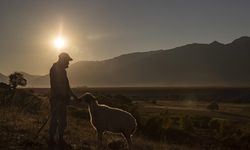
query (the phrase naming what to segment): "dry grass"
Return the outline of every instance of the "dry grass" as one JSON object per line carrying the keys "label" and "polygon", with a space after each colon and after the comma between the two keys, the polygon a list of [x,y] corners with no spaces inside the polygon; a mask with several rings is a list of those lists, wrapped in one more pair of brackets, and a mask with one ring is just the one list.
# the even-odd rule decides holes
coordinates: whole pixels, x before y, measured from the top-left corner
{"label": "dry grass", "polygon": [[[34,139],[36,133],[46,119],[48,114],[48,107],[46,102],[43,109],[44,111],[35,114],[26,113],[15,107],[5,108],[0,108],[0,149],[48,149],[46,142],[48,138],[48,126],[47,124],[40,134],[37,139]],[[97,149],[97,139],[95,130],[91,126],[89,122],[85,117],[81,118],[77,114],[76,118],[71,112],[71,109],[69,109],[68,116],[68,126],[65,133],[65,138],[71,146],[70,150],[71,149],[79,150],[84,149]],[[171,149],[187,149],[187,148],[175,145],[168,145],[163,143],[151,141],[139,136],[133,136],[133,148],[137,150],[148,150]],[[118,149],[123,150],[127,149],[125,141],[121,135],[113,134],[109,133],[105,133],[103,139],[103,150],[114,149]],[[86,111],[86,109],[82,109],[82,111]]]}
{"label": "dry grass", "polygon": [[[0,107],[0,149],[48,149],[46,142],[48,138],[48,125],[46,126],[37,139],[34,139],[35,134],[47,118],[49,113],[48,94],[43,91],[39,93],[37,92],[33,93],[43,100],[41,111],[36,114],[27,113],[22,109],[14,107],[4,108]],[[208,116],[212,118],[217,118],[227,120],[238,120],[249,121],[250,113],[250,105],[248,104],[220,103],[220,110],[213,112],[206,109],[208,102],[194,101],[189,100],[187,101],[168,101],[160,100],[154,103],[147,101],[139,101],[137,102],[139,114],[143,117],[146,118],[150,116],[158,115],[163,111],[168,110],[170,116],[178,116],[193,115]],[[68,108],[68,126],[66,130],[65,137],[68,143],[71,145],[71,149],[79,150],[84,149],[97,149],[97,139],[95,130],[91,126],[88,120],[88,114],[86,106],[77,104]],[[138,150],[180,150],[199,149],[196,143],[192,143],[195,147],[183,145],[168,144],[163,142],[149,140],[137,133],[133,138],[133,149]],[[106,133],[103,138],[103,150],[109,149],[122,150],[126,150],[126,143],[121,135]],[[244,128],[244,130],[250,131],[248,123]]]}

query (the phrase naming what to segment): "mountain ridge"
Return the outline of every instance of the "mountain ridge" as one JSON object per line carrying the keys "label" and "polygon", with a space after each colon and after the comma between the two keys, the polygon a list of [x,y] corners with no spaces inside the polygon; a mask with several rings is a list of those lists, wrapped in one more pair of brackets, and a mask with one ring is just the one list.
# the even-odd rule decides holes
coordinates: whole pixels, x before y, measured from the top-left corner
{"label": "mountain ridge", "polygon": [[[144,52],[137,52],[120,55],[116,57],[99,61],[80,61],[71,65],[68,70],[68,75],[72,86],[246,86],[250,85],[250,68],[250,59],[247,57],[250,56],[250,37],[244,36],[232,41],[231,43],[225,44],[215,41],[208,44],[193,43],[166,50],[156,50]],[[40,86],[49,86],[49,75],[45,75],[41,76],[32,77],[29,86],[35,87]]]}

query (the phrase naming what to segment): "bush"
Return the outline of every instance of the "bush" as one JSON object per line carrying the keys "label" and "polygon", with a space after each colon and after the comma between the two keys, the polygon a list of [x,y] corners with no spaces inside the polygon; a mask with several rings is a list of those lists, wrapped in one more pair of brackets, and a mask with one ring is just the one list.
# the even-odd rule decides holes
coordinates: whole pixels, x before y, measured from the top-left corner
{"label": "bush", "polygon": [[212,110],[210,111],[219,110],[219,104],[218,106],[217,102],[213,101],[215,102],[210,103],[207,107],[207,109]]}
{"label": "bush", "polygon": [[156,100],[152,100],[151,103],[155,105],[157,104],[157,101]]}
{"label": "bush", "polygon": [[163,130],[161,134],[164,138],[165,141],[169,143],[178,144],[191,144],[191,145],[196,143],[199,139],[198,137],[189,132],[185,131],[181,129],[175,128],[170,128]]}
{"label": "bush", "polygon": [[240,137],[240,139],[242,147],[247,148],[245,149],[250,149],[250,133],[247,133],[243,135]]}
{"label": "bush", "polygon": [[222,121],[221,124],[220,128],[220,132],[223,137],[231,136],[232,134],[237,133],[239,128],[238,127],[238,123],[235,121]]}
{"label": "bush", "polygon": [[220,131],[221,124],[219,120],[217,119],[213,119],[209,121],[209,128],[218,132]]}
{"label": "bush", "polygon": [[168,129],[170,127],[179,128],[181,125],[180,126],[181,122],[181,118],[177,116],[172,116],[170,119],[168,126]]}
{"label": "bush", "polygon": [[112,150],[126,149],[126,142],[125,144],[123,140],[117,140],[110,142],[108,145],[108,147]]}
{"label": "bush", "polygon": [[169,143],[180,144],[188,144],[193,143],[193,142],[198,140],[198,137],[195,136],[191,133],[179,128],[174,127],[172,123],[171,125],[170,122],[171,122],[168,114],[167,113],[163,113],[165,114],[165,117],[160,116],[162,115],[152,117],[147,120],[143,127],[143,135],[146,137],[150,139],[167,142]]}
{"label": "bush", "polygon": [[149,138],[154,139],[161,139],[162,132],[167,128],[169,121],[169,116],[168,111],[163,111],[165,112],[159,113],[161,114],[157,116],[153,116],[149,118],[145,121],[145,124],[142,124],[141,130],[143,135],[144,135]]}
{"label": "bush", "polygon": [[31,93],[27,91],[23,90],[19,89],[21,90],[17,90],[14,95],[12,99],[11,100],[11,105],[15,106],[21,109],[22,111],[32,113],[38,113],[38,111],[40,111],[42,103],[44,102],[39,98]]}
{"label": "bush", "polygon": [[209,128],[209,123],[212,118],[207,116],[194,116],[192,117],[191,117],[194,127],[198,128],[207,129]]}
{"label": "bush", "polygon": [[189,131],[191,131],[191,133],[194,129],[193,123],[191,118],[189,118],[191,117],[187,115],[183,117],[182,116],[181,122],[181,126],[184,130]]}
{"label": "bush", "polygon": [[143,127],[143,131],[146,136],[153,139],[159,139],[162,131],[163,129],[164,131],[163,126],[163,119],[159,117],[153,117],[149,119],[146,122],[145,126]]}

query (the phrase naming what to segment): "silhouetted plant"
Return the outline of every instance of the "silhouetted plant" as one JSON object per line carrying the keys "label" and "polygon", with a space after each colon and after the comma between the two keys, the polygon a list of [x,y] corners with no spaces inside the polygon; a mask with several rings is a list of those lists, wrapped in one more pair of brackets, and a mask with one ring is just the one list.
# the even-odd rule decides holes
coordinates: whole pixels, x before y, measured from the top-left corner
{"label": "silhouetted plant", "polygon": [[246,133],[240,137],[241,144],[243,148],[248,149],[250,149],[250,133]]}
{"label": "silhouetted plant", "polygon": [[217,119],[212,119],[211,121],[210,119],[209,125],[210,129],[215,130],[218,132],[220,131],[221,124],[219,120]]}
{"label": "silhouetted plant", "polygon": [[10,86],[8,84],[1,82],[0,83],[0,105],[4,105],[5,106],[6,105],[6,101],[9,94],[11,90]]}
{"label": "silhouetted plant", "polygon": [[150,118],[146,121],[146,122],[143,128],[143,132],[146,136],[154,139],[158,139],[159,137],[159,133],[161,133],[161,131],[163,128],[163,119],[160,117],[155,116]]}
{"label": "silhouetted plant", "polygon": [[161,115],[153,116],[147,119],[144,125],[142,125],[142,128],[143,134],[147,136],[148,137],[155,139],[160,139],[162,134],[163,134],[165,129],[168,128],[169,120],[169,115],[168,110],[165,111],[163,111],[163,112],[159,114]]}
{"label": "silhouetted plant", "polygon": [[209,128],[209,123],[212,118],[208,116],[193,116],[191,117],[194,127],[198,128],[207,129]]}
{"label": "silhouetted plant", "polygon": [[207,108],[208,109],[212,111],[217,110],[219,110],[219,106],[217,102],[215,101],[214,101],[208,105]]}
{"label": "silhouetted plant", "polygon": [[156,100],[152,100],[151,103],[156,105],[157,103],[157,101]]}
{"label": "silhouetted plant", "polygon": [[187,115],[183,117],[182,116],[181,122],[181,126],[184,130],[188,131],[192,131],[191,132],[194,130],[194,126],[191,118],[189,118],[191,117]]}
{"label": "silhouetted plant", "polygon": [[238,123],[234,121],[227,121],[225,120],[221,122],[220,128],[220,132],[223,137],[231,136],[232,134],[237,133],[238,129],[239,129],[238,127]]}
{"label": "silhouetted plant", "polygon": [[11,90],[9,85],[5,83],[1,82],[0,83],[0,93],[3,93],[7,91]]}
{"label": "silhouetted plant", "polygon": [[123,140],[117,140],[110,142],[108,145],[108,147],[112,150],[126,149],[126,142],[125,144]]}
{"label": "silhouetted plant", "polygon": [[41,108],[43,101],[38,97],[32,93],[27,90],[23,89],[17,89],[13,96],[11,100],[11,105],[13,105],[17,107],[24,112],[37,113]]}
{"label": "silhouetted plant", "polygon": [[23,76],[23,74],[16,72],[15,72],[10,75],[9,76],[9,84],[12,89],[15,90],[17,86],[26,86],[27,82],[27,81]]}
{"label": "silhouetted plant", "polygon": [[179,128],[180,126],[181,118],[178,116],[172,116],[168,125],[168,127],[170,127]]}

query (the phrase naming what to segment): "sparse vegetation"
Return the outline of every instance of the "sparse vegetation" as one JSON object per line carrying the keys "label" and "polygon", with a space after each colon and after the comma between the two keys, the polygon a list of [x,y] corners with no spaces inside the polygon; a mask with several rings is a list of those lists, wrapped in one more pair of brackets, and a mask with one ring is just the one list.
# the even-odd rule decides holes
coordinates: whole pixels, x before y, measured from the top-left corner
{"label": "sparse vegetation", "polygon": [[[250,148],[250,133],[249,122],[250,118],[249,111],[250,105],[246,104],[224,103],[220,102],[220,109],[217,111],[208,111],[207,106],[212,103],[192,101],[192,104],[184,101],[163,101],[157,100],[157,106],[149,101],[135,101],[133,97],[122,94],[104,93],[96,92],[99,102],[127,110],[133,114],[137,121],[138,125],[136,133],[133,137],[133,148],[138,149],[175,149],[228,149],[233,148],[235,149]],[[37,140],[31,140],[35,133],[45,120],[49,113],[48,94],[48,89],[17,89],[15,94],[11,101],[10,107],[3,107],[1,104],[0,117],[0,137],[0,141],[1,149],[10,149],[11,146],[15,149],[24,149],[24,141],[30,140],[33,144],[26,148],[35,149],[47,149],[46,143],[48,126],[46,126]],[[89,116],[86,105],[77,103],[73,103],[68,109],[69,121],[69,125],[66,132],[66,140],[72,145],[72,149],[96,149],[96,137],[95,132],[89,124]],[[119,136],[109,134],[105,134],[104,149],[125,149],[126,145],[125,140]],[[79,95],[85,91],[76,88],[76,92]]]}
{"label": "sparse vegetation", "polygon": [[0,102],[0,104],[6,106],[12,105],[11,104],[13,100],[14,95],[16,94],[16,90],[17,86],[26,86],[27,82],[26,80],[21,73],[15,72],[9,75],[9,84],[3,83],[1,81],[0,86],[0,99],[1,97]]}
{"label": "sparse vegetation", "polygon": [[27,80],[22,76],[24,75],[18,72],[15,72],[9,75],[9,83],[10,87],[14,90],[18,87],[16,86],[26,86],[27,82]]}
{"label": "sparse vegetation", "polygon": [[217,102],[215,101],[214,101],[208,105],[207,108],[208,109],[212,111],[219,110],[219,106]]}

